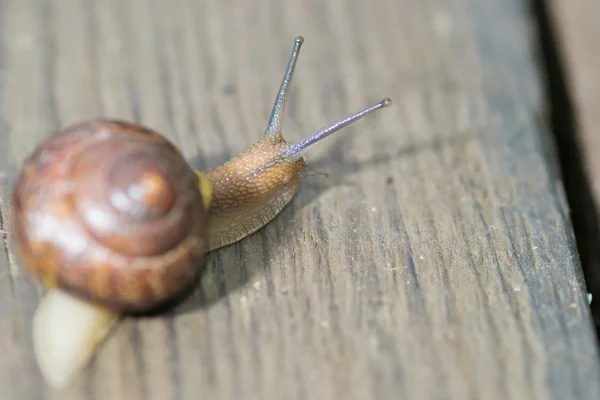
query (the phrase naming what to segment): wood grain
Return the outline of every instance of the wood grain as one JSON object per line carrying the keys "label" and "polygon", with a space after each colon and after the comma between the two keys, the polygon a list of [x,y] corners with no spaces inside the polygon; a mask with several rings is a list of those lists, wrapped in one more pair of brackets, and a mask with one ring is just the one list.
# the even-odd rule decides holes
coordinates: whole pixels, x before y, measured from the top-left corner
{"label": "wood grain", "polygon": [[100,115],[132,119],[159,130],[178,144],[196,168],[210,168],[250,145],[264,129],[295,35],[306,36],[286,118],[285,137],[296,141],[325,124],[389,95],[395,105],[350,127],[306,156],[312,169],[330,174],[330,179],[311,177],[289,207],[265,229],[233,246],[210,254],[202,282],[192,296],[168,313],[123,322],[75,385],[61,393],[45,387],[33,360],[29,331],[40,288],[10,258],[10,234],[0,256],[0,383],[10,399],[399,399],[591,399],[600,397],[598,354],[580,264],[546,117],[533,23],[523,2],[515,0],[340,1],[171,1],[1,0],[0,5],[0,90],[2,195],[2,227],[10,227],[9,187],[23,158],[43,138],[72,122]]}

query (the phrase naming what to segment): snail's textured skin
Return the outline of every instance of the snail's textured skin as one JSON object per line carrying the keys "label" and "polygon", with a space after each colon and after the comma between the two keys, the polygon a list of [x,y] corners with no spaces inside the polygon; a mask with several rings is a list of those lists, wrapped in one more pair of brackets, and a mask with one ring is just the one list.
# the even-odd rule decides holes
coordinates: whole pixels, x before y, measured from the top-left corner
{"label": "snail's textured skin", "polygon": [[94,120],[72,126],[40,144],[24,164],[13,194],[15,240],[22,263],[49,288],[59,288],[79,297],[121,312],[139,312],[151,309],[175,295],[192,280],[207,249],[207,214],[198,186],[198,177],[172,143],[158,133],[133,123],[110,120]]}
{"label": "snail's textured skin", "polygon": [[213,196],[211,201],[209,249],[212,250],[232,244],[257,231],[278,215],[293,197],[300,185],[307,166],[303,158],[294,158],[288,159],[285,155],[290,146],[280,133],[272,137],[264,137],[245,151],[215,169],[208,171],[206,175],[213,188]]}

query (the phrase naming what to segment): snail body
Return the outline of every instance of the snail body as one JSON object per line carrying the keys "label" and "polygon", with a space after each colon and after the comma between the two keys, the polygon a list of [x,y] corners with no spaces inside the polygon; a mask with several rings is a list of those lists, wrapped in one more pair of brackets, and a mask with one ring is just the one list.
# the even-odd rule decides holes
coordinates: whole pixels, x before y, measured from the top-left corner
{"label": "snail body", "polygon": [[282,123],[291,80],[303,38],[295,39],[293,51],[263,137],[245,151],[220,166],[205,172],[194,171],[174,144],[154,130],[135,123],[106,119],[95,119],[70,126],[40,144],[24,163],[12,196],[16,247],[20,260],[47,288],[34,317],[34,342],[38,364],[49,383],[58,387],[66,385],[85,365],[122,314],[148,311],[169,300],[191,283],[206,252],[232,244],[257,231],[274,218],[292,198],[300,186],[307,166],[302,156],[310,146],[358,119],[392,103],[386,99],[320,130],[301,142],[293,144],[285,141],[282,134]]}

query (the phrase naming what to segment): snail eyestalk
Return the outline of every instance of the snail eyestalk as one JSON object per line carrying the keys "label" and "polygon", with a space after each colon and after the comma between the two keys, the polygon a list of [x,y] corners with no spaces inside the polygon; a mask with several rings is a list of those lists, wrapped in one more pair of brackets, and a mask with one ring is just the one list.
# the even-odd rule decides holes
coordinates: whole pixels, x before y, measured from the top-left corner
{"label": "snail eyestalk", "polygon": [[301,158],[308,150],[312,145],[324,139],[334,133],[356,121],[378,110],[386,107],[392,104],[392,102],[388,97],[367,108],[352,114],[328,126],[321,129],[309,137],[294,145],[290,145],[286,153],[286,157],[293,160]]}
{"label": "snail eyestalk", "polygon": [[281,135],[283,126],[283,120],[286,104],[289,97],[289,91],[294,72],[301,47],[304,41],[303,37],[300,36],[295,39],[294,45],[288,64],[286,71],[282,80],[280,88],[274,104],[268,124],[263,137],[271,137]]}

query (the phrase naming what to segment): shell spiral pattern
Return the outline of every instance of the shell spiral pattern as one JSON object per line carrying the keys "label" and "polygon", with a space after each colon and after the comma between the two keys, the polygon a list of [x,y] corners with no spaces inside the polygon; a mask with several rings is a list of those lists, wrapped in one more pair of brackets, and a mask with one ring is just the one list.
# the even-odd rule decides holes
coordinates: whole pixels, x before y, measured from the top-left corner
{"label": "shell spiral pattern", "polygon": [[32,272],[50,288],[57,287],[79,297],[121,312],[138,312],[153,308],[172,297],[191,281],[207,249],[208,217],[198,186],[198,176],[174,145],[157,132],[133,123],[111,120],[94,120],[71,126],[39,145],[26,161],[16,184],[13,201],[17,218],[14,225],[18,252]]}

